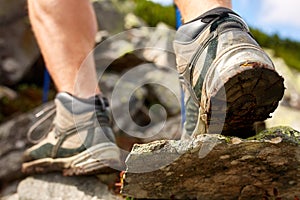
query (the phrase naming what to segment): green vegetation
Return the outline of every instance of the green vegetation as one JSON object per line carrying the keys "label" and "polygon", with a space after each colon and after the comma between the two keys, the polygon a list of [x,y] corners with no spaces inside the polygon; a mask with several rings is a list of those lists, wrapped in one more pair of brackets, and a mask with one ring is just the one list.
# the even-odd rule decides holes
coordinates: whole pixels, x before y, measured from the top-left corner
{"label": "green vegetation", "polygon": [[[35,108],[40,105],[41,105],[42,95],[42,89],[35,85],[20,84],[16,89],[15,87],[15,90],[18,95],[18,97],[14,99],[9,99],[8,97],[4,97],[0,98],[0,124],[10,119],[15,115],[29,111]],[[54,99],[55,93],[52,89],[49,95],[49,99]]]}
{"label": "green vegetation", "polygon": [[[293,41],[289,39],[282,39],[276,34],[270,36],[262,32],[257,29],[250,29],[253,35],[261,46],[266,48],[273,49],[275,53],[275,56],[283,58],[287,65],[296,69],[300,71],[300,42]],[[133,0],[136,4],[134,11],[135,14],[143,19],[150,26],[156,26],[158,22],[163,22],[171,26],[171,27],[175,27],[175,10],[174,6],[162,6],[147,0]]]}
{"label": "green vegetation", "polygon": [[174,6],[163,6],[154,2],[146,0],[132,0],[135,2],[136,6],[134,10],[134,14],[135,14],[143,19],[148,25],[152,27],[156,26],[159,22],[163,22],[171,26],[171,27],[175,27],[175,10]]}

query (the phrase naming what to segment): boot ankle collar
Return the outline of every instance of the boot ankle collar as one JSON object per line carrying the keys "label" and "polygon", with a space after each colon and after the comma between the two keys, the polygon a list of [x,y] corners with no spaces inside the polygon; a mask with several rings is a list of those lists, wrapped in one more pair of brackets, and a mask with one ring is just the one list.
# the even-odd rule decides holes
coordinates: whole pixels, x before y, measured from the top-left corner
{"label": "boot ankle collar", "polygon": [[222,7],[218,7],[213,9],[212,9],[208,11],[196,18],[190,21],[185,23],[184,25],[191,23],[195,21],[199,20],[204,23],[209,23],[213,20],[217,18],[228,17],[229,14],[234,14],[232,15],[240,16],[229,8]]}

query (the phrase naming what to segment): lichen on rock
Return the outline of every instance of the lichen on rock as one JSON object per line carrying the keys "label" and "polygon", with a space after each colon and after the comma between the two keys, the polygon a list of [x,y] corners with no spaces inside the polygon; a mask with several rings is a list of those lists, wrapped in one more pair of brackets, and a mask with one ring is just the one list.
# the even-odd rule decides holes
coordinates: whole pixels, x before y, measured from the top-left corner
{"label": "lichen on rock", "polygon": [[270,141],[275,139],[276,138],[280,138],[284,141],[290,142],[293,143],[300,144],[300,132],[291,128],[292,127],[283,126],[279,126],[277,127],[273,127],[260,132],[260,133],[250,138],[247,139],[250,140],[256,140],[260,141],[265,140]]}

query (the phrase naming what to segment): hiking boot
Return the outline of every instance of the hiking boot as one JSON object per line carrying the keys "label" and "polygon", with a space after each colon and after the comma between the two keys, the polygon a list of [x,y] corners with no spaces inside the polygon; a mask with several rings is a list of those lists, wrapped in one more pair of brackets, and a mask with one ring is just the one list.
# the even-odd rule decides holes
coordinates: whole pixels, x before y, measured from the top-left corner
{"label": "hiking boot", "polygon": [[110,125],[110,120],[108,112],[108,101],[103,97],[96,96],[88,99],[82,99],[74,97],[66,93],[59,93],[56,97],[55,101],[56,109],[56,113],[51,131],[39,142],[24,153],[24,162],[22,166],[22,171],[26,173],[43,173],[53,171],[63,171],[63,175],[83,175],[101,173],[109,173],[114,171],[114,169],[120,169],[120,154],[119,149],[115,143],[115,138]]}
{"label": "hiking boot", "polygon": [[244,21],[235,13],[231,10],[226,8],[217,8],[211,10],[192,21],[185,24],[178,29],[174,43],[178,71],[180,75],[180,80],[184,86],[186,115],[184,127],[184,133],[188,136],[206,133],[215,133],[232,136],[247,137],[255,134],[253,127],[253,123],[257,121],[262,121],[268,118],[270,113],[275,110],[283,96],[284,92],[283,78],[275,71],[272,61],[260,47],[251,35],[248,27]]}

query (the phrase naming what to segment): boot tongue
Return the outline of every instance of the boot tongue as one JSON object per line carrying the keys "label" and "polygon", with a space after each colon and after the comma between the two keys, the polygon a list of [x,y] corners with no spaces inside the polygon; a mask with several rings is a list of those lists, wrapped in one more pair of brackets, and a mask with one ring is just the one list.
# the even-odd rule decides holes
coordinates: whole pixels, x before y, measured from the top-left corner
{"label": "boot tongue", "polygon": [[60,92],[62,93],[58,93],[55,99],[56,109],[55,124],[62,129],[68,129],[76,124],[84,123],[91,120],[94,114],[96,109],[98,109],[98,107],[96,107],[94,98],[84,99],[78,98],[64,92]]}
{"label": "boot tongue", "polygon": [[196,19],[192,21],[182,25],[177,31],[175,36],[175,40],[179,42],[190,42],[194,40],[204,28],[206,25],[206,23],[204,23],[200,20],[198,19]]}

